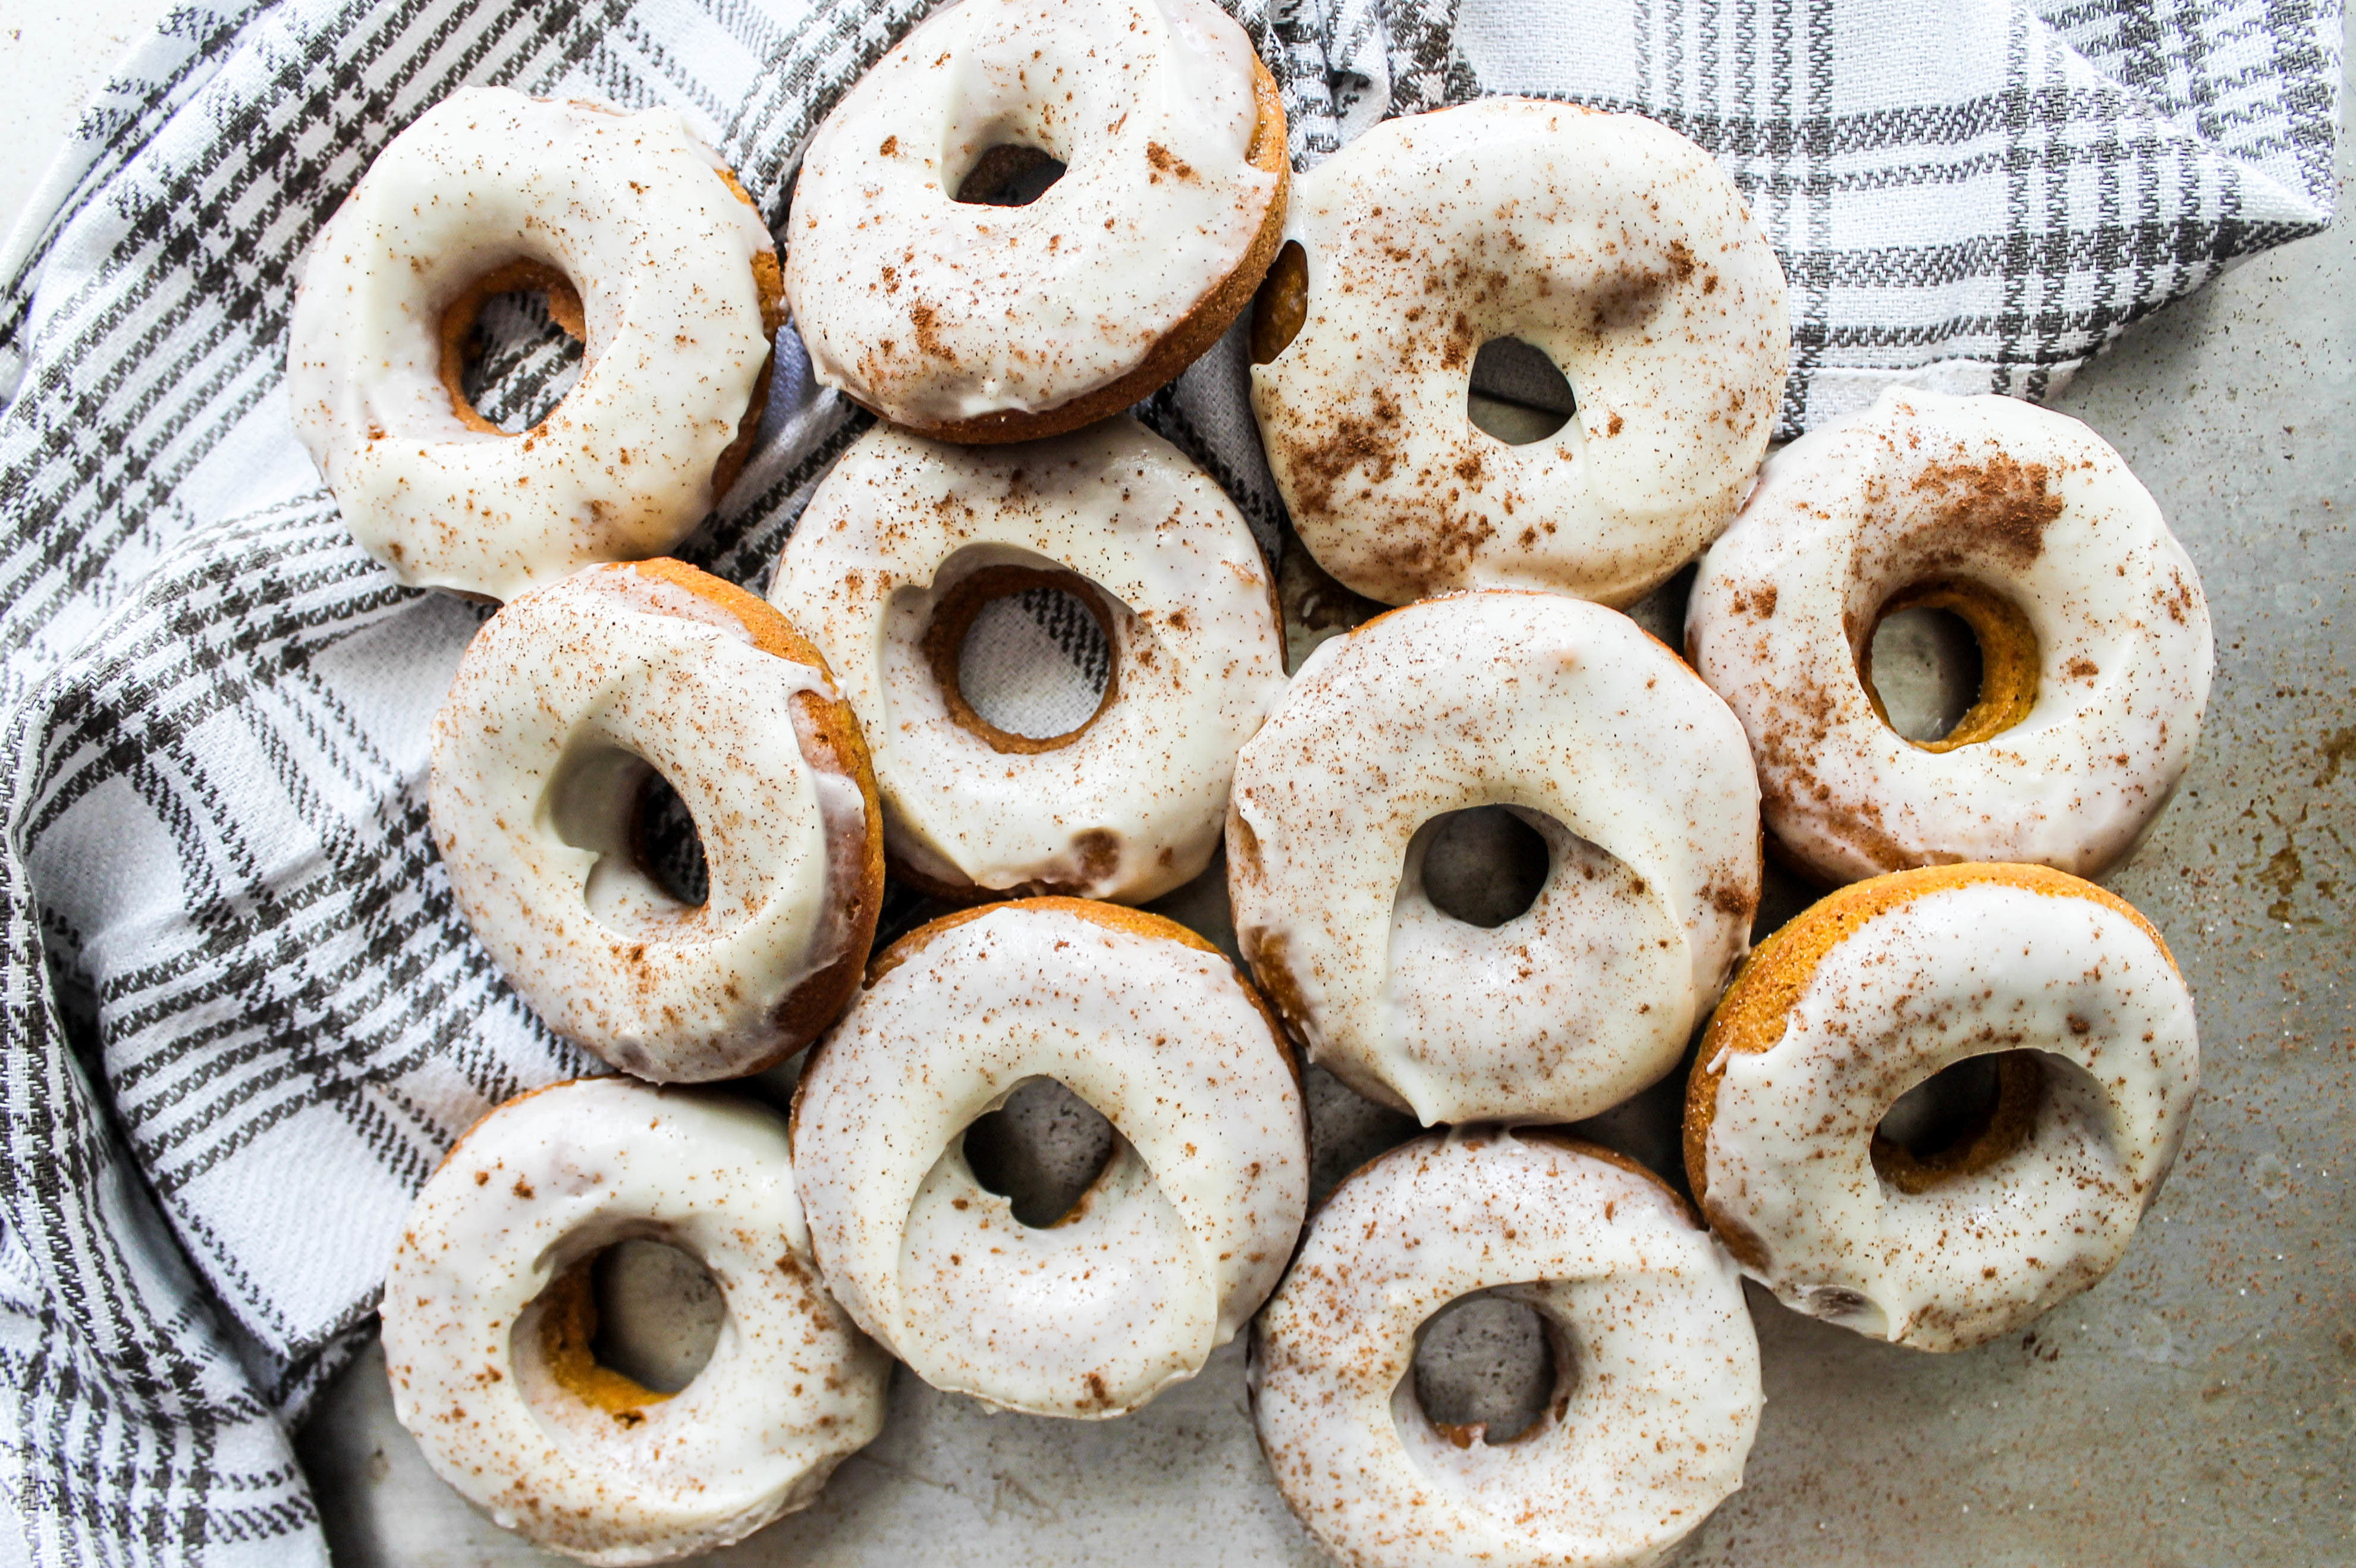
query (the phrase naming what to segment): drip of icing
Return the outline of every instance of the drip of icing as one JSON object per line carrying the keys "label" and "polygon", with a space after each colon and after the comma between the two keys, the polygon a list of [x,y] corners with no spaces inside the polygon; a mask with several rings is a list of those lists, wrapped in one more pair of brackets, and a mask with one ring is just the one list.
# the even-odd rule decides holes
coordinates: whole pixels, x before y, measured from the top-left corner
{"label": "drip of icing", "polygon": [[661,616],[698,623],[749,645],[755,642],[751,631],[737,615],[720,603],[673,581],[639,571],[587,571],[575,575],[573,585],[579,592],[612,601],[637,614]]}

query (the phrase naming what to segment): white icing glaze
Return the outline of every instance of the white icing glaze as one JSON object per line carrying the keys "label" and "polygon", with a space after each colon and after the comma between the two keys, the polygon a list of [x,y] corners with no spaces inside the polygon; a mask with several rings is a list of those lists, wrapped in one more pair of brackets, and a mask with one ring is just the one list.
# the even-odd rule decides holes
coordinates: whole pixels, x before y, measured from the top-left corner
{"label": "white icing glaze", "polygon": [[[1873,916],[1826,954],[1796,998],[1781,1039],[1766,1051],[1728,1051],[1707,1143],[1707,1208],[1714,1223],[1737,1225],[1764,1251],[1765,1266],[1749,1270],[1790,1306],[1889,1341],[1935,1350],[1960,1349],[2007,1334],[2102,1278],[2120,1258],[2173,1160],[2189,1123],[2200,1070],[2191,996],[2166,954],[2136,922],[2102,902],[1991,881],[1927,892]],[[2004,1050],[2047,1052],[2040,1102],[2029,1142],[2001,1161],[1924,1192],[1908,1194],[1880,1180],[1869,1157],[1873,1130],[1901,1093],[1959,1060]]]}
{"label": "white icing glaze", "polygon": [[[435,722],[431,807],[435,839],[461,911],[514,987],[553,1029],[638,1077],[694,1082],[750,1072],[805,1042],[786,1033],[777,1010],[802,982],[841,960],[858,923],[849,912],[864,863],[867,805],[858,780],[808,762],[798,694],[837,700],[822,672],[756,647],[741,622],[701,595],[625,565],[596,566],[511,602],[477,634]],[[637,793],[649,765],[671,784],[698,826],[710,878],[706,902],[686,907],[639,868],[631,843]]]}
{"label": "white icing glaze", "polygon": [[[396,1413],[440,1476],[503,1526],[594,1564],[658,1563],[737,1540],[811,1500],[837,1464],[881,1431],[889,1364],[824,1294],[812,1264],[781,1119],[749,1102],[607,1079],[571,1082],[507,1103],[472,1128],[421,1192],[391,1266],[381,1313]],[[557,1275],[616,1241],[656,1239],[701,1259],[721,1291],[727,1315],[705,1368],[677,1394],[619,1414],[584,1402],[550,1374],[533,1305]]]}
{"label": "white icing glaze", "polygon": [[[827,1039],[803,1079],[795,1107],[797,1166],[818,1252],[832,1290],[858,1322],[932,1385],[1033,1413],[1093,1418],[1122,1414],[1193,1374],[1258,1306],[1281,1273],[1303,1218],[1307,1190],[1306,1112],[1286,1056],[1269,1024],[1223,956],[1172,938],[1109,928],[1061,900],[1005,903],[913,934]],[[1074,1214],[1049,1229],[1030,1229],[1013,1219],[1008,1200],[980,1186],[962,1155],[960,1134],[1029,1079],[1055,1077],[1108,1119],[1120,1136],[1113,1159]]]}
{"label": "white icing glaze", "polygon": [[[1645,119],[1518,99],[1490,99],[1379,124],[1297,182],[1286,229],[1308,264],[1307,321],[1289,347],[1252,372],[1252,400],[1272,470],[1304,544],[1326,570],[1355,591],[1393,603],[1456,587],[1550,587],[1615,605],[1631,603],[1673,573],[1722,529],[1741,502],[1774,424],[1790,348],[1784,283],[1777,259],[1729,180],[1694,143]],[[1474,352],[1492,337],[1517,337],[1545,352],[1572,384],[1579,411],[1553,437],[1509,446],[1472,425],[1466,401]]]}
{"label": "white icing glaze", "polygon": [[[327,480],[359,543],[408,585],[451,588],[502,600],[592,562],[658,556],[683,538],[712,507],[713,465],[734,438],[771,347],[752,261],[774,245],[756,214],[719,177],[717,160],[670,109],[623,115],[591,103],[535,101],[505,88],[466,88],[429,111],[388,144],[317,236],[304,269],[291,321],[287,376],[296,430]],[[463,423],[440,377],[442,319],[477,279],[518,260],[561,271],[580,294],[587,339],[582,378],[543,423],[519,438],[488,433]]]}
{"label": "white icing glaze", "polygon": [[[1758,765],[1770,829],[1805,866],[1828,881],[1847,881],[1903,867],[1958,860],[2033,862],[2091,877],[2126,855],[2165,804],[2194,751],[2213,671],[2213,643],[2199,576],[2150,496],[2111,447],[2075,420],[2008,398],[1891,390],[1862,415],[1804,437],[1772,458],[1741,516],[1705,560],[1690,602],[1686,637],[1697,667],[1742,719]],[[2039,694],[2026,720],[1989,740],[1936,753],[1912,745],[1875,714],[1858,675],[1858,654],[1880,606],[1901,588],[1944,577],[1994,587],[2025,614],[2038,639]],[[2009,527],[1987,527],[1990,513],[2015,518]]]}
{"label": "white icing glaze", "polygon": [[[1034,882],[1128,903],[1147,901],[1199,875],[1215,853],[1237,752],[1282,690],[1282,647],[1268,574],[1248,528],[1227,498],[1176,449],[1124,416],[1059,439],[991,448],[955,447],[880,426],[861,439],[820,486],[789,541],[770,597],[820,647],[872,746],[891,854],[923,875],[1000,891]],[[1004,754],[953,719],[919,644],[942,596],[978,569],[1008,563],[1072,571],[1117,602],[1111,628],[1117,697],[1073,741],[1052,751]]]}
{"label": "white icing glaze", "polygon": [[[1554,594],[1486,592],[1428,601],[1381,617],[1312,654],[1275,713],[1239,755],[1229,827],[1229,887],[1242,949],[1316,1059],[1359,1091],[1433,1122],[1571,1120],[1607,1109],[1669,1072],[1744,952],[1760,885],[1756,787],[1733,716],[1670,652],[1618,613]],[[1553,817],[1550,876],[1529,911],[1490,931],[1440,914],[1422,892],[1416,830],[1441,814],[1495,803]]]}
{"label": "white icing glaze", "polygon": [[[1499,1136],[1429,1137],[1396,1148],[1346,1179],[1317,1213],[1292,1268],[1257,1326],[1252,1372],[1256,1422],[1274,1475],[1293,1511],[1329,1551],[1354,1568],[1405,1568],[1476,1563],[1558,1568],[1642,1568],[1658,1562],[1739,1486],[1763,1403],[1757,1345],[1734,1264],[1658,1181],[1555,1141]],[[1479,1290],[1520,1300],[1540,1312],[1575,1369],[1567,1399],[1512,1443],[1458,1448],[1416,1405],[1412,1367],[1419,1328],[1452,1300]]]}
{"label": "white icing glaze", "polygon": [[[1258,121],[1251,44],[1238,25],[1207,0],[966,0],[921,24],[852,88],[813,136],[798,184],[788,229],[787,297],[818,378],[899,422],[931,428],[1000,411],[1041,413],[1108,386],[1132,370],[1248,257],[1280,182],[1247,161]],[[950,196],[987,148],[1008,144],[1036,147],[1067,165],[1067,172],[1036,201],[1018,208],[959,203]]]}

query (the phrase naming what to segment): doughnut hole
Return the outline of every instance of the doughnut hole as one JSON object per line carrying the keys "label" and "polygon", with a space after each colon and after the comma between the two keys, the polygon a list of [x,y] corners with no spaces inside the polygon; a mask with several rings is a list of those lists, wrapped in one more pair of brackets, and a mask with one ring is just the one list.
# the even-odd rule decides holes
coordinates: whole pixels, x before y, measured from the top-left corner
{"label": "doughnut hole", "polygon": [[1476,353],[1467,390],[1467,414],[1472,425],[1507,445],[1526,445],[1555,436],[1576,412],[1576,397],[1565,375],[1542,350],[1518,338],[1503,337],[1487,340]]}
{"label": "doughnut hole", "polygon": [[584,891],[589,912],[606,926],[627,934],[659,934],[701,908],[708,894],[708,871],[702,844],[691,814],[670,783],[648,761],[608,742],[588,740],[576,744],[560,762],[548,793],[550,821],[562,842],[596,856]]}
{"label": "doughnut hole", "polygon": [[1044,752],[1074,743],[1117,697],[1113,607],[1099,589],[1076,573],[1016,565],[988,565],[958,581],[937,602],[919,649],[934,675],[952,720],[1003,754]]}
{"label": "doughnut hole", "polygon": [[441,325],[440,373],[455,414],[469,428],[489,434],[519,435],[541,424],[577,381],[585,363],[585,330],[583,305],[576,288],[561,272],[542,262],[526,260],[508,262],[472,283],[444,312]]}
{"label": "doughnut hole", "polygon": [[2033,629],[2019,607],[1986,585],[1967,581],[1939,581],[1909,587],[1883,603],[1858,650],[1859,677],[1877,714],[1897,733],[1920,749],[1941,753],[1990,739],[2025,720],[2035,703],[2039,682],[2039,644]]}
{"label": "doughnut hole", "polygon": [[[1461,1088],[1469,1098],[1445,1114],[1432,1102],[1419,1107],[1426,1115],[1449,1122],[1537,1114],[1503,1108],[1544,1103],[1546,1121],[1576,1120],[1628,1097],[1660,1075],[1633,1076],[1690,1029],[1690,966],[1681,918],[1669,907],[1665,891],[1617,856],[1542,811],[1502,804],[1437,814],[1408,837],[1392,904],[1387,951],[1387,997],[1423,1060],[1474,1050],[1483,1053],[1481,1077]],[[1656,1037],[1643,1055],[1624,1057],[1610,1080],[1565,1070],[1568,1053],[1633,1012]]]}
{"label": "doughnut hole", "polygon": [[657,1239],[631,1237],[604,1247],[562,1269],[547,1288],[516,1320],[515,1364],[528,1400],[562,1424],[578,1418],[581,1407],[626,1429],[644,1422],[647,1410],[686,1388],[710,1361],[727,1314],[718,1285],[701,1260]]}
{"label": "doughnut hole", "polygon": [[1249,337],[1249,355],[1254,365],[1273,362],[1296,337],[1305,323],[1308,279],[1305,251],[1298,242],[1287,241],[1282,245],[1255,295]]}
{"label": "doughnut hole", "polygon": [[1436,1434],[1455,1449],[1508,1445],[1534,1435],[1564,1415],[1576,1382],[1576,1363],[1563,1332],[1548,1316],[1505,1288],[1471,1293],[1448,1304],[1419,1327],[1408,1382],[1416,1408]]}
{"label": "doughnut hole", "polygon": [[1525,913],[1537,900],[1552,869],[1552,856],[1545,835],[1513,806],[1489,805],[1443,814],[1417,830],[1421,845],[1410,844],[1409,861],[1419,868],[1423,895],[1444,915],[1483,929],[1494,929]]}
{"label": "doughnut hole", "polygon": [[1052,1228],[1076,1217],[1119,1151],[1122,1141],[1110,1121],[1057,1080],[1037,1076],[1019,1083],[999,1107],[977,1118],[962,1134],[961,1151],[979,1185],[1009,1200],[1014,1219],[1033,1230]]}
{"label": "doughnut hole", "polygon": [[708,901],[709,877],[703,847],[691,812],[671,784],[658,772],[648,767],[635,810],[632,852],[640,869],[666,893],[684,906],[701,906]]}
{"label": "doughnut hole", "polygon": [[1045,150],[1018,144],[998,144],[986,148],[953,187],[952,199],[962,204],[1020,208],[1036,200],[1066,173],[1066,164]]}
{"label": "doughnut hole", "polygon": [[2070,1065],[2035,1051],[2014,1051],[1976,1055],[1953,1063],[1904,1092],[1881,1116],[1869,1150],[1875,1171],[1886,1184],[1910,1195],[1935,1190],[1997,1165],[2027,1145],[2036,1126],[2051,1074]]}
{"label": "doughnut hole", "polygon": [[1944,609],[1918,605],[1884,615],[1876,625],[1863,667],[1871,671],[1870,695],[1886,723],[1902,738],[1918,744],[1939,741],[1951,733],[1977,700],[1982,684],[1982,659],[1978,642],[1966,621]]}

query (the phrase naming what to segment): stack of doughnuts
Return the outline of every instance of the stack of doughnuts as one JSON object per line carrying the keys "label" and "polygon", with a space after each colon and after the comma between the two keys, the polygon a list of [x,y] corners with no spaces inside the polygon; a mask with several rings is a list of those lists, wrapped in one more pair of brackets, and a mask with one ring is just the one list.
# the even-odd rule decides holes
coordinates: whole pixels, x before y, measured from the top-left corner
{"label": "stack of doughnuts", "polygon": [[[472,89],[434,109],[388,145],[323,231],[299,289],[288,366],[297,424],[362,546],[401,581],[493,603],[435,720],[428,804],[453,902],[519,998],[555,1033],[626,1075],[557,1083],[490,1109],[427,1183],[392,1257],[381,1314],[397,1410],[441,1475],[500,1523],[590,1563],[656,1562],[726,1543],[811,1500],[833,1467],[879,1431],[889,1360],[1000,1407],[1084,1419],[1119,1416],[1194,1373],[1256,1314],[1291,1254],[1308,1200],[1305,1106],[1293,1051],[1252,985],[1209,943],[1134,906],[1198,877],[1218,851],[1235,758],[1283,686],[1274,578],[1237,508],[1191,461],[1122,412],[1208,347],[1249,302],[1279,240],[1290,170],[1275,86],[1239,27],[1205,0],[976,1],[921,26],[843,101],[809,152],[780,251],[739,184],[677,116]],[[788,302],[819,378],[884,416],[814,500],[766,599],[666,556],[726,493],[756,432]],[[673,1390],[606,1361],[605,1260],[622,1243],[661,1243],[709,1276],[726,1326],[703,1368]],[[1037,1083],[1060,1084],[1104,1120],[1110,1152],[1061,1214],[1020,1219],[966,1134]],[[1044,731],[969,698],[960,677],[976,629],[1058,604],[1093,634],[1100,677],[1084,711]],[[542,418],[515,429],[475,403],[480,324],[498,296],[536,293],[582,353],[579,379]],[[903,885],[969,911],[932,921],[873,955],[888,865]],[[819,1045],[784,1120],[754,1094],[721,1091]],[[1066,175],[1026,206],[1018,192],[1049,165]]]}
{"label": "stack of doughnuts", "polygon": [[[732,1541],[800,1506],[881,1426],[890,1364],[995,1409],[1089,1421],[1133,1413],[1248,1327],[1251,1409],[1279,1488],[1310,1533],[1347,1563],[1655,1563],[1739,1486],[1763,1403],[1745,1275],[1794,1308],[1903,1346],[1957,1350],[2009,1331],[2113,1267],[2182,1143],[2199,1074],[2190,991],[2150,922],[2088,880],[2133,852],[2190,761],[2214,656],[2197,575],[2147,495],[2091,432],[2017,401],[1901,391],[1767,458],[1792,337],[1782,267],[1733,185],[1701,147],[1640,117],[1505,98],[1385,123],[1295,180],[1273,79],[1212,0],[968,0],[919,24],[836,104],[809,143],[779,235],[680,116],[466,90],[392,140],[323,230],[299,290],[288,362],[296,422],[361,545],[400,581],[492,603],[434,722],[429,810],[454,908],[547,1029],[613,1067],[490,1108],[427,1181],[392,1257],[381,1314],[398,1412],[440,1474],[501,1524],[590,1563],[656,1562]],[[1394,607],[1317,645],[1289,676],[1276,571],[1236,506],[1192,460],[1126,411],[1215,344],[1248,308],[1250,406],[1291,526],[1285,571]],[[724,497],[760,427],[774,339],[789,316],[819,382],[877,417],[810,495],[763,595],[668,557]],[[669,1245],[710,1276],[729,1329],[677,1390],[607,1363],[603,1257],[624,1242]],[[1518,1426],[1427,1403],[1421,1347],[1471,1307],[1521,1314],[1550,1371]],[[1873,677],[1874,634],[1896,613],[1954,614],[1981,646],[1977,699],[1943,735],[1901,737]],[[510,431],[472,400],[487,302],[525,293],[583,347],[580,379],[537,423]],[[1313,1213],[1303,1061],[1430,1130],[1347,1176]],[[1045,1208],[1006,1179],[988,1133],[1044,1090],[1097,1129],[1095,1162]],[[1508,338],[1564,373],[1573,400],[1551,434],[1511,443],[1472,417],[1483,350]],[[1679,1161],[1616,1148],[1612,1117],[1688,1059]],[[1237,959],[1143,904],[1209,879],[1222,852]],[[1698,560],[1680,650],[1622,613]],[[1832,891],[1751,949],[1771,863]],[[1462,847],[1482,836],[1527,847],[1520,894]],[[889,880],[909,928],[875,952]],[[1925,1114],[1933,1078],[1978,1098]]]}
{"label": "stack of doughnuts", "polygon": [[[1361,1093],[1461,1132],[1384,1156],[1329,1199],[1260,1325],[1254,1362],[1260,1432],[1287,1500],[1332,1552],[1347,1563],[1653,1563],[1739,1483],[1758,1395],[1749,1324],[1701,1331],[1691,1315],[1740,1270],[1797,1309],[1890,1342],[1942,1351],[1984,1343],[2101,1279],[2119,1258],[2180,1147],[2199,1075],[2190,991],[2151,923],[2088,878],[2131,854],[2190,761],[2212,667],[2211,632],[2193,566],[2117,454],[2075,421],[2005,399],[1898,391],[1764,463],[1790,337],[1775,257],[1710,159],[1659,125],[1552,104],[1492,100],[1381,124],[1301,180],[1252,330],[1252,399],[1271,469],[1318,579],[1395,608],[1317,647],[1239,761],[1227,826],[1230,892],[1241,950],[1308,1054]],[[1688,1346],[1638,1378],[1677,1413],[1617,1411],[1683,1452],[1682,1419],[1708,1433],[1691,1460],[1647,1477],[1559,1401],[1503,1445],[1408,1412],[1412,1347],[1449,1304],[1504,1295],[1528,1307],[1580,1371],[1625,1366],[1569,1305],[1625,1288],[1569,1184],[1628,1179],[1574,1163],[1596,1155],[1489,1128],[1595,1117],[1674,1070],[1705,1021],[1685,1095],[1682,1176],[1714,1236],[1703,1265],[1612,1313]],[[1874,633],[1910,609],[1959,617],[1983,656],[1977,697],[1945,733],[1910,741],[1893,727],[1872,673]],[[1437,904],[1452,819],[1483,808],[1522,822],[1545,870],[1502,923]],[[1569,379],[1576,406],[1553,434],[1510,443],[1473,420],[1477,351],[1505,336],[1541,351]],[[1749,956],[1765,848],[1794,874],[1837,889]],[[1681,657],[1615,613],[1697,560]],[[1623,1226],[1678,1205],[1620,1199]]]}

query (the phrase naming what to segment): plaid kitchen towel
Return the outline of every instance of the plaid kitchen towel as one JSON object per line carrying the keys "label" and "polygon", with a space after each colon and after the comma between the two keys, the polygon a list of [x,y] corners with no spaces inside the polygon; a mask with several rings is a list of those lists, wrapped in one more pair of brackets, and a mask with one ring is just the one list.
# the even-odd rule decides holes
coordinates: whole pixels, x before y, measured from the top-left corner
{"label": "plaid kitchen towel", "polygon": [[[215,0],[175,9],[94,103],[0,261],[0,706],[10,750],[0,784],[6,1057],[0,1106],[0,1476],[22,1536],[0,1529],[0,1560],[143,1563],[318,1561],[325,1548],[284,1429],[361,1335],[406,1201],[460,1128],[498,1099],[591,1066],[519,1007],[455,916],[425,831],[427,721],[479,613],[454,600],[402,591],[355,549],[293,435],[281,376],[293,271],[306,240],[392,133],[462,82],[675,105],[735,164],[775,228],[809,129],[929,0]],[[2040,396],[2123,327],[2257,249],[2314,231],[2329,219],[2341,37],[2338,0],[1237,0],[1287,97],[1295,164],[1307,167],[1372,121],[1501,91],[1652,113],[1710,147],[1745,190],[1792,276],[1795,355],[1784,433],[1864,401],[1887,380]],[[810,379],[789,332],[761,448],[687,555],[757,588],[814,482],[865,421]],[[1145,411],[1221,479],[1268,539],[1277,520],[1232,338]],[[569,374],[562,351],[524,322],[488,363],[486,406],[543,407]]]}

